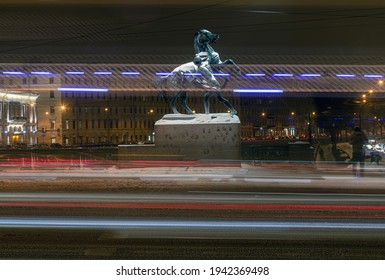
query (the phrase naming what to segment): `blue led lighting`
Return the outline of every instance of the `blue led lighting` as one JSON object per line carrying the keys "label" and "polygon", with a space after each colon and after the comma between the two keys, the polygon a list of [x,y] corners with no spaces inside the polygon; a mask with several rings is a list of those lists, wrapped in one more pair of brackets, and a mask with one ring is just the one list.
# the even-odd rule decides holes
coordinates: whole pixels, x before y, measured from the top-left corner
{"label": "blue led lighting", "polygon": [[47,71],[34,71],[30,72],[32,75],[52,75],[52,73]]}
{"label": "blue led lighting", "polygon": [[93,72],[93,74],[98,75],[112,75],[112,72],[108,71],[95,71],[97,72]]}
{"label": "blue led lighting", "polygon": [[320,77],[321,75],[322,74],[312,73],[306,73],[304,74],[300,74],[300,77]]}
{"label": "blue led lighting", "polygon": [[283,90],[277,89],[234,89],[233,92],[236,93],[283,93]]}
{"label": "blue led lighting", "polygon": [[199,73],[184,73],[185,76],[200,76],[203,74]]}
{"label": "blue led lighting", "polygon": [[62,87],[64,88],[58,88],[59,91],[67,91],[84,92],[108,92],[108,89],[106,88],[66,88]]}
{"label": "blue led lighting", "polygon": [[352,78],[357,76],[354,74],[336,74],[336,77],[348,78]]}
{"label": "blue led lighting", "polygon": [[272,76],[277,77],[291,77],[294,75],[290,73],[275,73],[277,74],[273,74]]}
{"label": "blue led lighting", "polygon": [[121,72],[122,75],[140,75],[140,73],[138,72],[133,72],[135,71],[130,72],[128,71],[124,71],[126,72]]}
{"label": "blue led lighting", "polygon": [[213,73],[214,76],[230,76],[230,74],[226,73]]}
{"label": "blue led lighting", "polygon": [[363,76],[366,78],[382,78],[385,76],[378,74],[367,74]]}
{"label": "blue led lighting", "polygon": [[243,76],[250,77],[262,77],[267,75],[263,73],[262,73],[247,73]]}
{"label": "blue led lighting", "polygon": [[82,71],[68,71],[66,72],[65,73],[65,74],[72,75],[82,75],[85,73]]}
{"label": "blue led lighting", "polygon": [[8,75],[25,75],[25,74],[24,72],[16,71],[3,71],[3,74]]}
{"label": "blue led lighting", "polygon": [[157,72],[156,75],[159,76],[166,76],[172,74],[171,72]]}

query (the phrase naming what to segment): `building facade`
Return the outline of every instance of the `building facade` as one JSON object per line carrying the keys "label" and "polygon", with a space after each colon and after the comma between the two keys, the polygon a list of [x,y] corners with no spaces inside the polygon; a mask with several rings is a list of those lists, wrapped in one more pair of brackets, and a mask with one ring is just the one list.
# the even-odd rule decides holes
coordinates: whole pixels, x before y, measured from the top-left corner
{"label": "building facade", "polygon": [[[156,121],[160,119],[166,114],[172,113],[170,108],[162,98],[155,92],[143,92],[137,93],[120,91],[112,92],[62,92],[62,105],[61,109],[62,125],[62,140],[64,145],[97,145],[127,143],[151,143],[155,141],[156,136],[154,132],[154,126]],[[189,104],[192,109],[198,113],[203,113],[203,100],[202,96],[193,95],[189,97]],[[212,112],[226,112],[226,107],[213,98],[211,105]],[[230,97],[230,102],[236,105],[240,103],[236,99]]]}
{"label": "building facade", "polygon": [[[155,122],[165,114],[171,113],[169,106],[158,95],[152,83],[157,76],[166,75],[178,65],[170,64],[64,64],[40,64],[28,63],[26,64],[3,64],[0,68],[0,86],[4,91],[33,92],[39,95],[35,107],[37,121],[33,118],[28,125],[33,126],[32,131],[36,131],[32,138],[21,133],[26,125],[23,119],[13,118],[14,127],[9,127],[9,122],[4,120],[4,111],[9,107],[12,112],[21,111],[19,118],[24,118],[32,109],[16,107],[12,104],[2,106],[2,140],[6,143],[21,141],[28,143],[34,142],[47,144],[58,143],[65,145],[81,145],[114,144],[132,142],[153,142],[156,137],[153,132]],[[363,117],[369,115],[366,111],[373,107],[357,105],[349,107],[342,104],[340,108],[320,109],[317,104],[319,99],[328,98],[333,100],[328,106],[334,106],[335,100],[342,99],[360,100],[363,92],[370,93],[367,104],[371,104],[376,100],[385,98],[385,88],[381,82],[385,75],[385,68],[380,65],[363,65],[253,64],[239,64],[244,74],[236,75],[229,70],[218,74],[216,78],[223,84],[227,78],[228,82],[221,92],[235,106],[241,121],[241,137],[246,139],[287,136],[299,136],[311,133],[317,134],[325,123],[318,123],[324,119],[333,120],[327,113],[331,112],[338,117],[329,125],[340,122],[338,118],[346,118],[350,121],[361,117],[364,126],[375,122],[367,122]],[[195,88],[187,88],[188,104],[197,113],[203,113],[203,92]],[[215,93],[210,99],[211,112],[226,112],[227,108],[215,98]],[[373,116],[377,125],[382,122],[385,116],[381,116],[383,105],[376,101],[380,113]],[[8,131],[16,129],[18,137],[7,136]],[[343,116],[338,112],[341,108],[345,111]]]}
{"label": "building facade", "polygon": [[34,145],[37,141],[37,118],[36,101],[39,95],[31,93],[1,92],[0,90],[0,143],[2,147],[23,144]]}

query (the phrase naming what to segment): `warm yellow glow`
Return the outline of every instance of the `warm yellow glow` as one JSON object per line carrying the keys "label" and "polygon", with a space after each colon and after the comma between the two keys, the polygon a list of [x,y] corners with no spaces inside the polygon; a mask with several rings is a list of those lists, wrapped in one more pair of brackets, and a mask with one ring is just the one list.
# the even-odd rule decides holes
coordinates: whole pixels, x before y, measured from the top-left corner
{"label": "warm yellow glow", "polygon": [[48,113],[50,112],[45,112],[46,115],[50,114]]}
{"label": "warm yellow glow", "polygon": [[262,112],[262,116],[265,116],[265,114],[266,113]]}
{"label": "warm yellow glow", "polygon": [[384,81],[383,80],[379,80],[378,83],[379,85],[383,85],[384,83]]}
{"label": "warm yellow glow", "polygon": [[364,94],[363,93],[362,98],[366,98],[366,94]]}
{"label": "warm yellow glow", "polygon": [[108,110],[108,108],[103,109],[107,112]]}
{"label": "warm yellow glow", "polygon": [[66,108],[63,104],[61,107],[62,110],[65,110]]}
{"label": "warm yellow glow", "polygon": [[316,116],[316,112],[312,112],[313,117],[315,114]]}
{"label": "warm yellow glow", "polygon": [[363,103],[366,103],[366,99],[365,100],[364,98]]}
{"label": "warm yellow glow", "polygon": [[291,112],[292,117],[294,114],[295,116],[295,112]]}
{"label": "warm yellow glow", "polygon": [[374,92],[371,88],[369,91],[370,95],[371,94]]}
{"label": "warm yellow glow", "polygon": [[152,109],[150,109],[150,113],[153,113],[155,111]]}
{"label": "warm yellow glow", "polygon": [[194,113],[197,111],[193,110],[191,111]]}

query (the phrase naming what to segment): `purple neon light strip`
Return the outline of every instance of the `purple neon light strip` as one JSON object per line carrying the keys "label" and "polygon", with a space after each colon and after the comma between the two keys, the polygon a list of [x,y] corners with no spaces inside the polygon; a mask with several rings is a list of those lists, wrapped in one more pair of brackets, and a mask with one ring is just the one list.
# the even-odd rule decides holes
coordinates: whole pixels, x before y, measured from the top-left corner
{"label": "purple neon light strip", "polygon": [[250,77],[262,77],[267,75],[263,73],[262,73],[246,73],[245,76]]}
{"label": "purple neon light strip", "polygon": [[128,71],[124,71],[126,72],[121,72],[122,75],[140,75],[140,73],[139,72],[131,71],[132,72]]}
{"label": "purple neon light strip", "polygon": [[172,74],[171,72],[157,72],[156,75],[159,76],[166,76]]}
{"label": "purple neon light strip", "polygon": [[336,74],[336,77],[347,78],[353,78],[357,76],[354,74]]}
{"label": "purple neon light strip", "polygon": [[236,93],[283,93],[283,90],[279,89],[234,89],[233,92]]}
{"label": "purple neon light strip", "polygon": [[277,77],[291,77],[294,75],[290,73],[275,73],[277,74],[273,74],[272,76]]}
{"label": "purple neon light strip", "polygon": [[184,73],[185,76],[200,76],[203,74],[199,73]]}
{"label": "purple neon light strip", "polygon": [[364,77],[367,78],[382,78],[385,76],[378,74],[365,74]]}
{"label": "purple neon light strip", "polygon": [[214,76],[230,76],[230,74],[226,73],[213,73]]}
{"label": "purple neon light strip", "polygon": [[98,75],[112,75],[112,72],[108,71],[95,71],[97,72],[93,72],[93,74]]}
{"label": "purple neon light strip", "polygon": [[68,88],[62,87],[64,88],[58,88],[59,91],[67,91],[84,92],[108,92],[108,89],[106,88]]}
{"label": "purple neon light strip", "polygon": [[82,71],[68,71],[66,72],[65,73],[65,74],[72,75],[82,75],[85,73]]}
{"label": "purple neon light strip", "polygon": [[16,71],[3,71],[3,74],[6,75],[25,75],[25,74],[24,72]]}
{"label": "purple neon light strip", "polygon": [[320,77],[321,75],[322,74],[312,73],[306,73],[304,74],[300,74],[300,77]]}
{"label": "purple neon light strip", "polygon": [[46,71],[34,71],[30,72],[32,75],[52,75],[53,73]]}

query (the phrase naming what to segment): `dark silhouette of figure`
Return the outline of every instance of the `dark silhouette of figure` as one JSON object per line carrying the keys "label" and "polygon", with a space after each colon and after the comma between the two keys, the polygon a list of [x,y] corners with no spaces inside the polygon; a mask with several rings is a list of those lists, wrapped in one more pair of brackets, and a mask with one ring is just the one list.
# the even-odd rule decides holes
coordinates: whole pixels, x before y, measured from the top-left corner
{"label": "dark silhouette of figure", "polygon": [[333,156],[337,151],[337,133],[334,123],[330,131],[330,138],[332,146],[332,150]]}
{"label": "dark silhouette of figure", "polygon": [[352,157],[351,161],[353,165],[353,174],[357,177],[363,176],[365,160],[365,149],[364,145],[368,142],[368,139],[364,132],[363,133],[359,127],[355,127],[349,142],[352,146]]}

